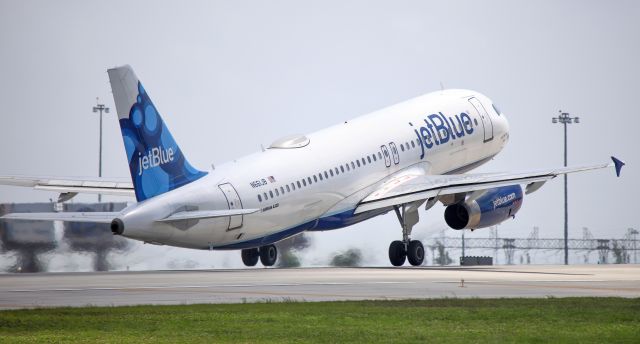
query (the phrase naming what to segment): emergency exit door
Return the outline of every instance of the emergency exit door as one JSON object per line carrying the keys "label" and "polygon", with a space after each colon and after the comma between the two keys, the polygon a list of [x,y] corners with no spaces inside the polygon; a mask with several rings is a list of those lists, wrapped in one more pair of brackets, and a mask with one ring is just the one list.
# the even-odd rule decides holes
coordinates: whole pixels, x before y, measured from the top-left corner
{"label": "emergency exit door", "polygon": [[389,145],[392,155],[394,164],[399,164],[399,153],[396,146],[394,142],[390,142]]}
{"label": "emergency exit door", "polygon": [[386,167],[390,167],[391,165],[391,158],[389,152],[389,151],[386,145],[382,145],[381,148],[384,158]]}
{"label": "emergency exit door", "polygon": [[[242,203],[240,198],[235,188],[229,183],[228,183],[218,185],[221,190],[226,198],[228,205],[229,210],[238,209],[242,209]],[[229,221],[228,230],[236,229],[241,227],[243,223],[243,215],[236,215],[232,216],[229,216]]]}

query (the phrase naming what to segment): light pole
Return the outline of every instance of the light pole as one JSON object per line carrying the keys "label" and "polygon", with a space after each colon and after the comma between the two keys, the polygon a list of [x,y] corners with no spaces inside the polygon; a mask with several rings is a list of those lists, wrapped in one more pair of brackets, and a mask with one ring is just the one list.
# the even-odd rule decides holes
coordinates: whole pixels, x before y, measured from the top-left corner
{"label": "light pole", "polygon": [[637,256],[637,249],[636,245],[637,241],[637,237],[639,233],[639,231],[634,229],[635,228],[629,228],[628,231],[630,238],[631,239],[633,243],[634,257],[634,263],[636,264],[638,263]]}
{"label": "light pole", "polygon": [[[563,112],[560,109],[559,113],[560,113],[558,117],[552,117],[552,123],[559,123],[563,124],[564,128],[564,166],[567,167],[567,125],[573,123],[579,123],[579,117],[571,117],[569,113]],[[564,226],[564,264],[568,266],[568,193],[567,174],[564,174],[564,219],[565,217]]]}
{"label": "light pole", "polygon": [[[93,113],[98,113],[98,111],[100,115],[99,128],[99,160],[98,173],[98,177],[102,177],[102,129],[103,117],[103,113],[109,113],[109,108],[104,105],[99,103],[99,99],[97,96],[96,99],[97,105],[93,107]],[[101,203],[101,194],[98,194],[98,202]]]}
{"label": "light pole", "polygon": [[463,228],[462,233],[462,256],[464,260],[465,254],[465,231]]}

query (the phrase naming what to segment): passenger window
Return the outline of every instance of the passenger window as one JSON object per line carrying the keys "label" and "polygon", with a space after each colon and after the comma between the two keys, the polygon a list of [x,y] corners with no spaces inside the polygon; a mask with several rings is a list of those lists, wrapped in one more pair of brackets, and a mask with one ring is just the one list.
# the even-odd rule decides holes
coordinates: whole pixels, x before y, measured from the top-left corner
{"label": "passenger window", "polygon": [[322,173],[318,173],[320,174],[318,175],[320,180],[322,181],[323,179]]}
{"label": "passenger window", "polygon": [[268,198],[267,193],[265,192],[262,194],[264,195],[264,199],[267,200]]}
{"label": "passenger window", "polygon": [[302,182],[304,186],[307,186],[307,183],[305,179],[302,179]]}
{"label": "passenger window", "polygon": [[300,188],[302,187],[300,181],[297,181],[297,185],[299,189]]}
{"label": "passenger window", "polygon": [[258,194],[258,198],[259,202],[262,202],[262,198],[261,195]]}
{"label": "passenger window", "polygon": [[269,194],[272,199],[274,196],[272,191],[270,189]]}
{"label": "passenger window", "polygon": [[339,171],[337,167],[335,169],[335,174],[338,175],[339,173]]}
{"label": "passenger window", "polygon": [[360,159],[362,160],[362,164],[363,166],[366,165],[366,162],[364,158]]}
{"label": "passenger window", "polygon": [[308,177],[307,180],[310,186],[312,183],[312,181],[310,177]]}
{"label": "passenger window", "polygon": [[289,185],[286,185],[286,191],[288,192],[292,191],[291,190]]}
{"label": "passenger window", "polygon": [[[334,175],[334,174],[333,170],[329,170],[331,177],[335,176]],[[336,169],[336,174],[337,172],[337,167]]]}
{"label": "passenger window", "polygon": [[[344,167],[342,164],[340,167],[341,172],[345,173],[344,172]],[[336,172],[337,174],[337,169]]]}
{"label": "passenger window", "polygon": [[376,161],[377,161],[376,155],[374,154],[372,155],[374,163]]}
{"label": "passenger window", "polygon": [[414,141],[411,141],[411,144],[412,148],[415,148],[415,145]]}
{"label": "passenger window", "polygon": [[371,157],[369,156],[367,156],[368,163],[371,163]]}
{"label": "passenger window", "polygon": [[404,150],[404,145],[402,144],[400,144],[401,151],[404,152],[405,148]]}
{"label": "passenger window", "polygon": [[279,196],[279,192],[277,188],[276,187],[275,192],[276,196]]}
{"label": "passenger window", "polygon": [[360,166],[360,161],[358,160],[356,160],[357,166],[360,167],[361,165]]}
{"label": "passenger window", "polygon": [[351,168],[354,169],[356,168],[356,166],[354,162],[352,160],[351,164]]}
{"label": "passenger window", "polygon": [[317,176],[315,174],[313,177],[314,182],[317,182],[318,180]]}
{"label": "passenger window", "polygon": [[294,192],[296,189],[295,183],[291,183],[291,188]]}
{"label": "passenger window", "polygon": [[281,194],[283,194],[284,196],[285,190],[284,192],[284,187],[281,186],[280,188]]}
{"label": "passenger window", "polygon": [[324,173],[325,178],[328,179],[329,177],[328,173],[326,170]]}
{"label": "passenger window", "polygon": [[382,153],[380,152],[378,152],[378,158],[382,160]]}

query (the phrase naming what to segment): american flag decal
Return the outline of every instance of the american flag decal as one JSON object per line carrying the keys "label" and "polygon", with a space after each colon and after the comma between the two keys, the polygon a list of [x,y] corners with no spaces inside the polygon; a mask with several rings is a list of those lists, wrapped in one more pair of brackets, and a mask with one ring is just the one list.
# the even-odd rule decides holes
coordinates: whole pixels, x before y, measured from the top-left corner
{"label": "american flag decal", "polygon": [[273,176],[269,176],[268,179],[270,183],[274,183],[276,181],[274,177]]}

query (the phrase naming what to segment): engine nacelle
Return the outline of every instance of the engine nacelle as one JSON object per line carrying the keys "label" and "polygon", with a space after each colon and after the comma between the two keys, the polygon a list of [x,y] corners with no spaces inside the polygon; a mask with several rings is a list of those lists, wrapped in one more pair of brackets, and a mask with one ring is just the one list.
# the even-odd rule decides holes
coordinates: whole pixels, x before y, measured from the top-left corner
{"label": "engine nacelle", "polygon": [[489,189],[479,197],[470,199],[448,206],[445,210],[444,214],[446,223],[453,229],[458,230],[467,228],[474,229],[487,227],[498,224],[515,215],[522,205],[523,195],[522,189],[520,185],[514,185]]}

